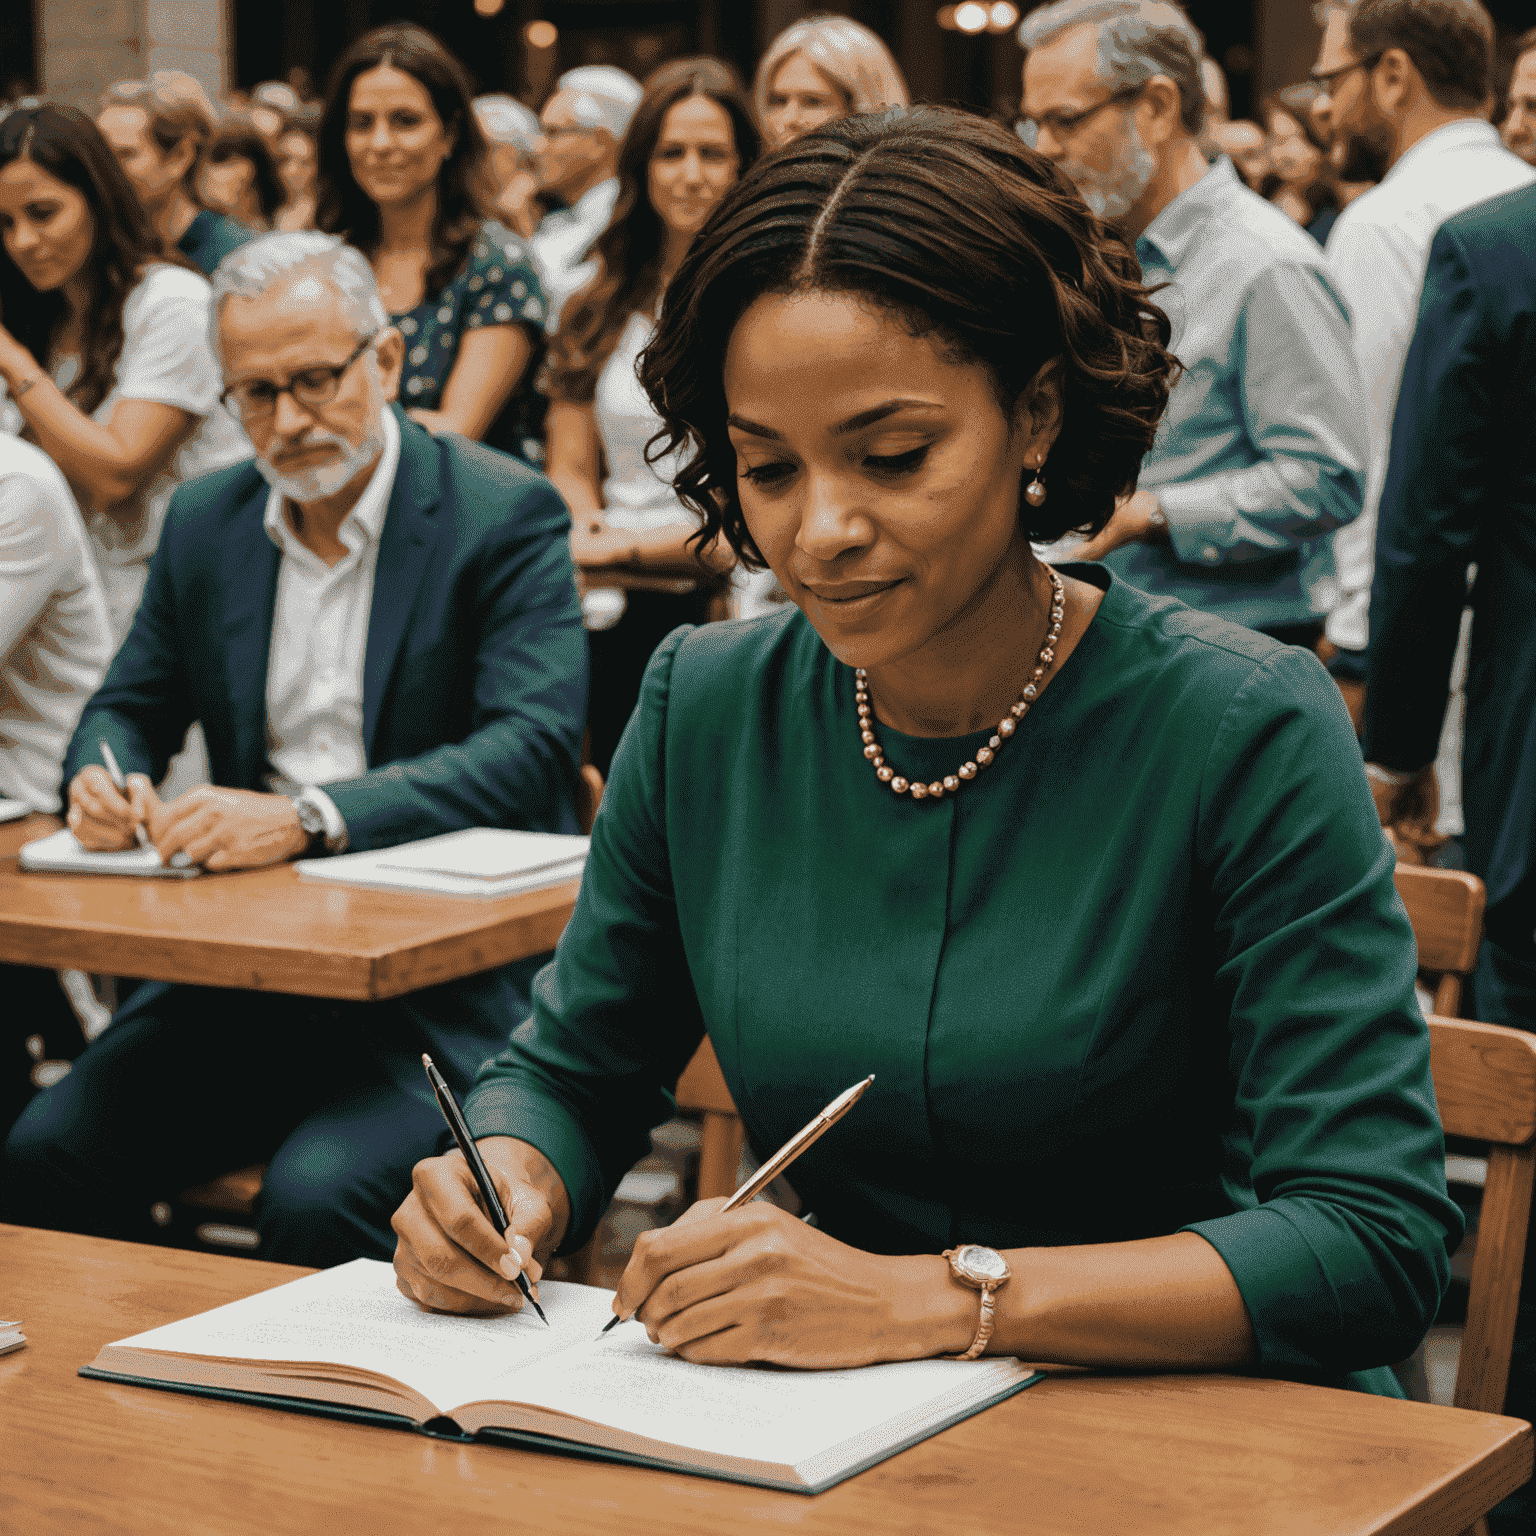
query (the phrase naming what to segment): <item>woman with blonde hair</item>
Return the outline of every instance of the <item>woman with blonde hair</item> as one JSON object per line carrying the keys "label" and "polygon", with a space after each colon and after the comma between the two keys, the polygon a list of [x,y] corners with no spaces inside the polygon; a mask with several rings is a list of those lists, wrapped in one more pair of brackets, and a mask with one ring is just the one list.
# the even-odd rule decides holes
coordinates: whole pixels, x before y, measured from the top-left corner
{"label": "woman with blonde hair", "polygon": [[754,104],[768,147],[777,148],[834,119],[850,113],[872,112],[911,104],[906,84],[891,52],[877,35],[847,16],[819,15],[797,22],[781,33],[761,60],[754,85]]}

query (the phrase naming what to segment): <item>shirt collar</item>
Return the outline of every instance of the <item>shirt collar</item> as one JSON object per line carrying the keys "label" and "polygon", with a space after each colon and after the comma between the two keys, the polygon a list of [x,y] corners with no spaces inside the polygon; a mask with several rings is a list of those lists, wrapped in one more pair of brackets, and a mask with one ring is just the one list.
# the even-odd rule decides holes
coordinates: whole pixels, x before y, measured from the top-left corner
{"label": "shirt collar", "polygon": [[[381,414],[382,450],[373,472],[360,497],[343,521],[339,533],[342,542],[354,552],[368,543],[377,544],[382,533],[400,457],[401,437],[393,408],[386,404]],[[264,513],[264,527],[271,541],[285,554],[302,547],[283,513],[284,494],[274,487],[269,492]]]}
{"label": "shirt collar", "polygon": [[1147,248],[1156,253],[1169,268],[1176,269],[1207,222],[1219,215],[1244,191],[1229,157],[1220,156],[1194,184],[1180,193],[1157,214],[1136,242],[1138,254],[1145,265]]}
{"label": "shirt collar", "polygon": [[1406,170],[1438,156],[1469,148],[1492,148],[1500,145],[1498,132],[1491,124],[1481,118],[1467,118],[1450,122],[1428,133],[1400,157],[1388,172],[1384,182],[1396,178]]}

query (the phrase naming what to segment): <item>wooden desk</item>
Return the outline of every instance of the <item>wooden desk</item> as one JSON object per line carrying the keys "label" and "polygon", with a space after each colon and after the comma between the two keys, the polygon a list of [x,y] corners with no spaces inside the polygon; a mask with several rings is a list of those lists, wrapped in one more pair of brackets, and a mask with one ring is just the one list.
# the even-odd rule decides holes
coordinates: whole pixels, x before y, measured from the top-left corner
{"label": "wooden desk", "polygon": [[1032,1536],[1341,1536],[1345,1533],[1458,1533],[1531,1474],[1533,1432],[1522,1421],[1336,1391],[1229,1377],[1059,1377],[1036,1386],[815,1498],[495,1446],[466,1446],[383,1429],[77,1378],[103,1343],[244,1296],[305,1272],[285,1266],[0,1226],[0,1316],[21,1318],[30,1344],[0,1362],[0,1528],[22,1532],[354,1533],[523,1531],[678,1536],[789,1530],[840,1536],[1030,1532]]}
{"label": "wooden desk", "polygon": [[56,818],[35,816],[0,826],[0,961],[167,981],[351,1000],[387,999],[551,950],[573,911],[579,881],[519,896],[486,899],[358,889],[302,880],[290,865],[180,880],[20,873],[15,857],[20,845],[58,829]]}

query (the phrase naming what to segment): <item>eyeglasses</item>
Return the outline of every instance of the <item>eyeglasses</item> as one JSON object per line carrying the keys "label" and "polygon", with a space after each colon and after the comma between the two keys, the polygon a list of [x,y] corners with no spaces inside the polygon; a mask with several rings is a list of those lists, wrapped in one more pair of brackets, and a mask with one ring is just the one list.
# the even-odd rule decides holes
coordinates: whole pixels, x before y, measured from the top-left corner
{"label": "eyeglasses", "polygon": [[597,125],[579,124],[540,125],[540,133],[547,141],[567,137],[593,135],[597,130]]}
{"label": "eyeglasses", "polygon": [[1370,70],[1380,61],[1384,53],[1378,52],[1363,59],[1357,60],[1329,71],[1311,71],[1308,76],[1308,81],[1318,87],[1323,95],[1331,97],[1334,93],[1336,81],[1357,69]]}
{"label": "eyeglasses", "polygon": [[1041,129],[1049,129],[1053,138],[1061,141],[1077,133],[1093,118],[1113,104],[1130,100],[1141,94],[1145,87],[1144,83],[1140,85],[1121,87],[1093,106],[1074,114],[1052,112],[1043,114],[1037,119],[1025,117],[1016,122],[1015,130],[1019,138],[1029,147],[1035,148]]}
{"label": "eyeglasses", "polygon": [[288,392],[299,407],[312,411],[322,408],[336,398],[342,377],[376,340],[380,332],[376,331],[360,341],[356,349],[340,365],[314,365],[296,372],[283,384],[261,378],[242,380],[228,386],[219,397],[222,405],[243,424],[248,426],[266,420],[274,414],[278,398]]}

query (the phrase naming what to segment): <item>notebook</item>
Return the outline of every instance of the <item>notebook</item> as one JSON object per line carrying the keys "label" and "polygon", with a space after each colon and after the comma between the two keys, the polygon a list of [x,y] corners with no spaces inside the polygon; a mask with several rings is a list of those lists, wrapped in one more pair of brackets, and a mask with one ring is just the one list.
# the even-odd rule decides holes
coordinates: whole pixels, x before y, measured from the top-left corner
{"label": "notebook", "polygon": [[28,802],[16,799],[0,797],[0,823],[20,819],[32,813],[32,807]]}
{"label": "notebook", "polygon": [[389,1263],[358,1259],[192,1317],[106,1345],[81,1375],[355,1419],[459,1439],[499,1440],[808,1493],[818,1492],[1031,1385],[1041,1374],[1012,1358],[882,1364],[847,1370],[804,1371],[695,1365],[650,1344],[642,1324],[631,1322],[598,1336],[611,1315],[611,1291],[550,1280],[539,1286],[548,1328],[531,1311],[484,1319],[428,1313],[399,1293]]}
{"label": "notebook", "polygon": [[84,849],[69,830],[64,829],[45,838],[24,844],[19,852],[19,865],[23,871],[77,874],[97,874],[143,876],[167,878],[190,878],[204,873],[199,866],[163,865],[157,850],[134,848],[120,851],[98,852]]}
{"label": "notebook", "polygon": [[0,1322],[0,1356],[24,1347],[26,1343],[25,1335],[20,1331],[21,1325],[19,1321],[13,1322]]}
{"label": "notebook", "polygon": [[298,862],[300,877],[390,889],[409,889],[485,897],[532,891],[580,878],[590,840],[578,836],[475,827],[385,849]]}

